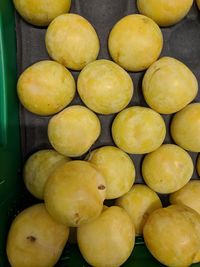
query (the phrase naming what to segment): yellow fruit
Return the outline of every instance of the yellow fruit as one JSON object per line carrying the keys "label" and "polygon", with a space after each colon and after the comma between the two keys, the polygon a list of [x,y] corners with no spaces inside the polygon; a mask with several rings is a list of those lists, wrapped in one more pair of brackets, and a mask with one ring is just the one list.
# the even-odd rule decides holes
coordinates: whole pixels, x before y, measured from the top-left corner
{"label": "yellow fruit", "polygon": [[61,255],[68,238],[69,233],[69,229],[68,227],[58,223],[52,219],[46,210],[44,204],[37,204],[26,209],[16,216],[10,228],[7,241],[7,251],[8,259],[12,267],[53,267],[56,263]]}
{"label": "yellow fruit", "polygon": [[130,190],[135,180],[135,168],[132,159],[124,152],[118,148],[111,146],[105,146],[100,148],[93,151],[89,154],[88,161],[94,164],[97,169],[102,173],[105,179],[106,183],[106,199],[113,199],[121,196]]}
{"label": "yellow fruit", "polygon": [[103,208],[103,202],[105,198],[106,191],[106,187],[104,178],[99,171],[96,170],[94,166],[90,163],[83,161],[78,161],[76,160],[63,164],[52,173],[47,182],[45,187],[44,198],[46,207],[48,211],[55,220],[62,223],[72,227],[80,226],[82,224],[90,221],[95,218],[99,216]]}
{"label": "yellow fruit", "polygon": [[28,110],[33,113],[40,115],[51,115],[56,113],[60,111],[69,104],[72,100],[75,94],[75,82],[73,77],[69,71],[65,67],[58,63],[50,60],[45,60],[34,64],[25,70],[20,76],[17,84],[17,88],[18,96],[23,106]]}
{"label": "yellow fruit", "polygon": [[197,5],[200,11],[200,0],[196,0]]}
{"label": "yellow fruit", "polygon": [[149,106],[153,109],[160,113],[166,114],[170,114],[179,111],[192,101],[196,97],[198,90],[198,86],[197,79],[189,68],[181,62],[174,58],[168,57],[163,57],[151,65],[145,74],[143,80],[143,93],[146,101]]}
{"label": "yellow fruit", "polygon": [[78,78],[77,89],[78,87],[78,92],[82,100],[89,108],[98,113],[105,114],[110,114],[115,113],[120,111],[127,106],[131,99],[133,94],[133,83],[128,73],[119,66],[113,62],[108,60],[96,60],[85,67],[81,72]]}
{"label": "yellow fruit", "polygon": [[127,193],[118,199],[116,201],[116,205],[121,207],[124,208],[130,217],[135,227],[136,236],[137,235],[142,235],[144,225],[149,215],[155,210],[162,207],[162,204],[158,196],[155,192],[145,185],[139,184],[135,184],[137,185],[133,185],[132,189]]}
{"label": "yellow fruit", "polygon": [[186,266],[190,266],[194,262],[196,262],[196,258],[199,252],[200,244],[199,231],[200,223],[200,219],[198,213],[191,209],[185,206],[173,205],[166,208],[163,208],[153,211],[148,218],[143,230],[144,239],[147,246],[150,251],[155,258],[163,264],[167,266],[180,267]]}
{"label": "yellow fruit", "polygon": [[158,149],[147,155],[145,157],[142,164],[142,171],[143,177],[146,183],[150,188],[159,193],[163,193],[165,194],[174,192],[178,190],[184,186],[191,178],[193,173],[193,169],[194,169],[192,160],[189,154],[184,150],[178,146],[171,144],[165,144],[158,148]]}
{"label": "yellow fruit", "polygon": [[24,181],[26,186],[30,193],[32,193],[36,198],[43,199],[44,189],[47,180],[53,171],[62,164],[70,160],[70,159],[64,156],[53,150],[40,150],[29,157],[24,166],[23,173]]}
{"label": "yellow fruit", "polygon": [[[193,263],[199,263],[200,261],[200,218],[199,213],[198,213],[193,209],[191,209],[191,208],[184,205],[183,206],[189,209],[186,212],[185,210],[185,215],[189,222],[191,222],[193,226],[193,228],[196,233],[196,237],[198,240],[197,253],[196,251],[195,256],[193,260]],[[180,204],[178,205],[176,206],[178,206],[182,205]]]}
{"label": "yellow fruit", "polygon": [[100,122],[97,116],[90,110],[83,106],[75,105],[76,106],[71,106],[65,109],[61,112],[59,114],[55,115],[50,119],[48,127],[48,134],[49,140],[53,147],[60,153],[66,156],[73,157],[80,156],[87,152],[100,135],[101,127]]}
{"label": "yellow fruit", "polygon": [[113,267],[120,266],[127,260],[131,253],[133,249],[134,245],[135,233],[133,225],[130,218],[124,210],[119,207],[112,206],[112,207],[105,209],[98,218],[89,223],[83,225],[78,228],[77,233],[78,244],[81,252],[83,256],[88,263],[93,266],[104,267]]}
{"label": "yellow fruit", "polygon": [[81,16],[77,14],[65,14],[59,16],[52,21],[47,30],[46,37],[46,47],[50,57],[59,62],[68,68],[75,70],[80,70],[86,65],[90,62],[94,61],[97,57],[99,52],[100,46],[98,37],[94,29],[90,23],[86,19]]}
{"label": "yellow fruit", "polygon": [[156,149],[163,143],[166,133],[166,129],[164,121],[162,117],[156,112],[148,108],[138,106],[134,106],[126,109],[120,112],[116,117],[112,125],[112,133],[113,139],[116,145],[127,153],[140,154],[148,153]]}
{"label": "yellow fruit", "polygon": [[114,26],[110,33],[108,41],[108,45],[110,54],[114,61],[125,69],[129,71],[139,71],[147,69],[154,61],[156,61],[160,54],[163,46],[163,40],[162,33],[160,29],[156,23],[151,19],[145,16],[137,14],[133,14],[125,17],[118,21]]}
{"label": "yellow fruit", "polygon": [[192,6],[193,0],[166,0],[168,1],[162,0],[137,0],[137,6],[139,10],[140,13],[149,17],[155,21],[158,25],[163,26],[169,26],[175,24],[184,18],[187,14]]}
{"label": "yellow fruit", "polygon": [[200,103],[192,103],[174,115],[171,125],[171,133],[172,137],[177,144],[183,148],[190,151],[195,152],[200,152]]}
{"label": "yellow fruit", "polygon": [[184,186],[184,187],[170,195],[170,203],[173,204],[183,204],[193,209],[200,214],[200,181],[198,180],[192,180],[188,183]]}
{"label": "yellow fruit", "polygon": [[13,0],[15,7],[21,16],[28,22],[34,25],[39,26],[46,26],[55,18],[59,15],[66,13],[69,11],[71,4],[71,0],[19,0]]}

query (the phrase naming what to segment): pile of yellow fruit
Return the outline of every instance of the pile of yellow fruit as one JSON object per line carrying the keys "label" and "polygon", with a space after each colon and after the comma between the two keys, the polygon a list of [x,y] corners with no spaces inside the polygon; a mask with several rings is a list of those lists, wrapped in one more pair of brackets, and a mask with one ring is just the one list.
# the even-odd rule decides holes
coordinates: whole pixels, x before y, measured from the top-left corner
{"label": "pile of yellow fruit", "polygon": [[[146,246],[154,257],[164,265],[172,267],[185,267],[200,261],[200,180],[190,180],[194,170],[192,159],[187,151],[200,152],[200,103],[191,103],[198,94],[198,83],[194,74],[183,62],[171,57],[159,57],[163,47],[163,38],[160,26],[171,26],[185,17],[193,4],[193,0],[137,0],[138,11],[142,14],[131,14],[119,20],[113,27],[108,38],[108,48],[113,61],[105,59],[97,59],[100,49],[100,45],[97,33],[89,21],[77,14],[67,13],[70,9],[71,0],[14,0],[15,7],[21,16],[28,22],[37,26],[48,26],[45,40],[48,53],[51,59],[38,62],[29,67],[20,75],[17,85],[17,92],[21,103],[28,111],[41,116],[52,116],[48,125],[48,138],[53,148],[37,151],[28,158],[23,168],[23,178],[28,191],[42,202],[26,209],[16,216],[10,228],[7,241],[7,251],[8,259],[12,267],[52,267],[57,263],[68,240],[70,232],[77,234],[77,241],[81,254],[88,263],[95,267],[119,267],[129,258],[133,250],[136,236],[143,235]],[[92,146],[101,135],[101,124],[97,114],[107,115],[116,113],[111,129],[112,137],[116,146],[105,146],[92,150]],[[149,107],[135,106],[128,106],[134,95],[134,82],[127,71],[134,72],[146,70],[142,83],[142,92]],[[134,184],[136,176],[134,162],[128,154],[145,154],[141,167],[145,184]],[[164,144],[166,126],[162,114],[174,114],[170,128],[174,144]],[[163,208],[158,194],[169,194],[170,205]],[[69,105],[75,96],[77,86],[78,94],[84,105]],[[76,84],[70,70],[80,71]],[[114,205],[109,207],[105,205],[105,200],[114,200]],[[200,176],[200,156],[197,162],[197,170]],[[84,160],[76,160],[81,156],[85,156]]]}

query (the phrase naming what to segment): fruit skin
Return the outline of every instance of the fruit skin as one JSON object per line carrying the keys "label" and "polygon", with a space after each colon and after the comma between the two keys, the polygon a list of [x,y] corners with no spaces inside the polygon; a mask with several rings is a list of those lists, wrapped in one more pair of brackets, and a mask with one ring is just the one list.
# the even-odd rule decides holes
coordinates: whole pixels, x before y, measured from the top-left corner
{"label": "fruit skin", "polygon": [[156,150],[149,154],[145,156],[142,165],[142,174],[145,181],[148,186],[156,192],[166,194],[174,192],[178,190],[184,186],[191,179],[193,172],[194,168],[192,160],[189,154],[179,146],[172,144],[164,144]]}
{"label": "fruit skin", "polygon": [[54,170],[62,164],[68,161],[70,161],[70,158],[66,157],[51,149],[44,149],[46,150],[41,150],[36,152],[29,157],[26,162],[24,166],[23,172],[23,176],[26,187],[30,193],[39,199],[43,199],[44,198],[43,193],[44,195],[44,188],[48,178]]}
{"label": "fruit skin", "polygon": [[92,220],[99,216],[103,208],[103,202],[105,198],[106,192],[106,186],[104,178],[100,172],[90,163],[83,161],[75,160],[63,164],[52,173],[47,182],[45,187],[44,196],[45,205],[48,211],[53,218],[59,222],[67,225],[71,227],[75,227],[79,226]]}
{"label": "fruit skin", "polygon": [[151,19],[145,16],[137,14],[133,14],[124,17],[115,24],[110,33],[108,41],[108,46],[110,54],[113,60],[118,64],[125,69],[129,71],[141,71],[146,69],[155,61],[156,61],[160,54],[163,46],[163,38],[162,33],[160,29],[156,23]]}
{"label": "fruit skin", "polygon": [[200,0],[196,0],[197,5],[200,11]]}
{"label": "fruit skin", "polygon": [[69,12],[69,10],[71,6],[71,0],[56,0],[58,1],[52,0],[13,0],[15,7],[19,13],[24,19],[25,20],[31,24],[37,26],[46,26],[55,18],[59,15]]}
{"label": "fruit skin", "polygon": [[36,63],[27,68],[20,76],[17,83],[17,91],[19,99],[21,103],[25,108],[31,112],[36,114],[45,116],[54,114],[60,111],[68,105],[72,100],[75,94],[75,83],[74,79],[72,75],[65,67],[58,63],[53,61],[48,60],[44,60]]}
{"label": "fruit skin", "polygon": [[101,125],[99,120],[95,113],[83,106],[78,105],[74,105],[67,108],[58,114],[53,116],[50,120],[48,126],[48,137],[51,144],[55,150],[64,155],[70,157],[77,157],[82,155],[87,152],[100,135],[101,129]]}
{"label": "fruit skin", "polygon": [[180,267],[189,266],[196,261],[199,251],[200,243],[200,230],[200,218],[198,213],[186,206],[182,205],[172,205],[165,208],[158,209],[152,212],[148,218],[143,230],[143,234],[146,246],[150,251],[155,258],[163,264],[167,266]]}
{"label": "fruit skin", "polygon": [[95,165],[95,166],[103,175],[105,179],[106,183],[106,199],[113,199],[121,196],[130,190],[135,180],[135,169],[134,164],[131,158],[123,151],[116,147],[112,146],[105,146],[98,149],[92,151],[89,155],[87,160]]}
{"label": "fruit skin", "polygon": [[12,224],[9,231],[6,250],[9,261],[12,267],[53,267],[56,263],[61,255],[68,238],[69,233],[69,229],[68,227],[58,223],[52,219],[46,210],[44,204],[37,204],[26,209],[17,215]]}
{"label": "fruit skin", "polygon": [[145,185],[141,184],[135,184],[129,192],[125,194],[121,197],[116,200],[115,204],[118,206],[122,207],[127,212],[131,219],[135,227],[136,236],[137,235],[142,235],[144,225],[149,215],[155,210],[162,207],[162,204],[159,197],[155,192]]}
{"label": "fruit skin", "polygon": [[109,60],[97,60],[84,67],[79,76],[78,79],[77,87],[79,95],[86,106],[87,106],[94,111],[101,114],[110,114],[115,113],[120,111],[127,106],[131,99],[133,95],[133,91],[134,89],[132,80],[128,73],[117,64]]}
{"label": "fruit skin", "polygon": [[170,129],[172,137],[175,143],[180,146],[186,150],[193,152],[200,152],[200,103],[192,103],[187,106],[177,113],[175,114],[172,120]]}
{"label": "fruit skin", "polygon": [[163,143],[166,133],[166,128],[165,123],[163,119],[160,114],[149,108],[137,106],[127,108],[120,112],[115,118],[112,125],[112,136],[115,143],[118,147],[128,153],[135,154],[143,154],[148,153],[155,150]]}
{"label": "fruit skin", "polygon": [[193,3],[193,0],[175,0],[177,1],[171,0],[166,1],[164,0],[137,0],[137,6],[140,13],[149,17],[155,21],[159,26],[170,26],[175,24],[181,20],[186,16],[190,9]]}
{"label": "fruit skin", "polygon": [[165,114],[171,114],[176,112],[182,109],[188,104],[196,97],[198,90],[198,83],[196,78],[190,69],[185,65],[181,62],[171,57],[163,57],[157,61],[152,64],[146,72],[143,79],[142,87],[144,96],[147,103],[151,108],[160,113]]}
{"label": "fruit skin", "polygon": [[171,204],[182,204],[187,206],[193,209],[200,214],[200,181],[198,180],[191,180],[183,187],[179,190],[170,195],[169,199]]}
{"label": "fruit skin", "polygon": [[126,212],[120,207],[113,206],[104,210],[98,218],[88,223],[78,227],[77,233],[78,245],[82,255],[89,264],[93,266],[104,267],[113,267],[120,266],[127,260],[131,253],[133,249],[135,241],[135,231],[132,223],[130,218]]}
{"label": "fruit skin", "polygon": [[77,14],[65,14],[59,16],[52,21],[47,30],[45,39],[46,47],[50,57],[55,60],[59,62],[68,68],[74,70],[80,70],[89,63],[93,61],[97,58],[99,52],[100,46],[98,37],[96,32],[92,25],[84,18]]}

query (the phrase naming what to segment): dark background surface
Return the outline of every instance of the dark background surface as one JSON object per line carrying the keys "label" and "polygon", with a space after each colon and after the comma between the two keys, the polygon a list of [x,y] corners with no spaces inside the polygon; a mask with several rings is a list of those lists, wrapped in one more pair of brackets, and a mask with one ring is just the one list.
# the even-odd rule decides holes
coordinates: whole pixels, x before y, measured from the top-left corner
{"label": "dark background surface", "polygon": [[[187,17],[177,24],[170,27],[162,28],[164,40],[164,45],[161,56],[169,56],[174,57],[182,61],[192,70],[200,83],[200,14],[195,3],[187,16]],[[72,0],[71,13],[77,13],[89,20],[96,30],[100,40],[101,47],[98,59],[110,59],[109,53],[107,47],[107,42],[110,30],[117,21],[128,14],[138,13],[136,6],[135,1],[131,0]],[[16,13],[16,18],[18,70],[19,75],[25,68],[40,60],[49,59],[45,46],[45,36],[46,28],[40,28],[32,26],[27,23]],[[48,140],[47,131],[47,127],[50,117],[42,117],[33,114],[20,107],[21,129],[21,134],[23,161],[34,152],[40,149],[50,148],[51,146]],[[112,122],[116,114],[107,116],[101,115],[97,115],[100,119],[102,128],[101,134],[97,142],[93,145],[91,149],[106,145],[114,145],[110,130]],[[141,89],[141,83],[144,72],[137,73],[129,73],[133,81],[135,89],[134,94],[129,106],[136,105],[147,106],[144,100]],[[140,167],[144,155],[130,155],[134,162],[136,169],[136,183],[143,183]],[[164,116],[167,128],[167,134],[164,142],[169,144],[173,142],[170,136],[169,129],[169,124],[171,119],[171,115]],[[77,104],[83,104],[77,94],[70,105]],[[197,153],[190,153],[196,165],[196,161]],[[72,72],[76,80],[79,72]],[[198,178],[197,174],[195,170],[192,178]],[[200,94],[194,101],[196,102],[200,100]],[[160,197],[164,200],[166,196]]]}

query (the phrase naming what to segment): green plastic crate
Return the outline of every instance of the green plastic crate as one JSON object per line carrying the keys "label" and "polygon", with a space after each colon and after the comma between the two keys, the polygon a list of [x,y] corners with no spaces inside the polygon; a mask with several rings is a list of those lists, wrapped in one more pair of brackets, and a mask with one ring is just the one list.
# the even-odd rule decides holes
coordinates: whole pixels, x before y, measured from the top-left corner
{"label": "green plastic crate", "polygon": [[[13,219],[20,210],[27,206],[30,201],[29,197],[24,186],[20,172],[22,163],[20,145],[20,133],[19,108],[18,99],[16,93],[17,69],[17,59],[15,25],[15,15],[12,1],[8,0],[1,0],[0,3],[0,267],[6,267],[10,266],[7,260],[6,253],[6,239],[9,227]],[[155,267],[164,266],[156,261],[150,254],[145,246],[142,238],[137,238],[135,247],[133,252],[129,259],[123,266],[140,267]],[[67,245],[59,262],[56,266],[61,267],[80,267],[89,266],[82,257],[76,245]],[[200,264],[196,264],[192,266],[200,266]]]}

